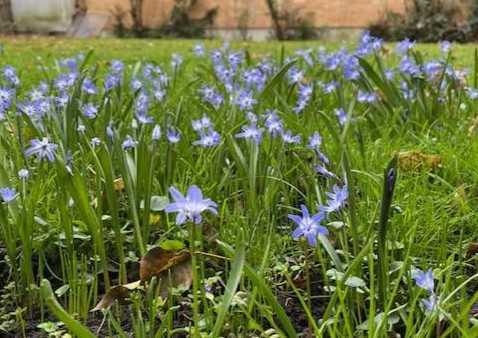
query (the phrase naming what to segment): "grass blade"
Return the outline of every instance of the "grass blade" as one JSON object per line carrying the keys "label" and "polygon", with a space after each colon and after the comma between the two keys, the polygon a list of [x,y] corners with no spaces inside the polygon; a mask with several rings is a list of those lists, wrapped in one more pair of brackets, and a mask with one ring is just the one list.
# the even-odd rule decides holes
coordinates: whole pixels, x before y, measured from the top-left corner
{"label": "grass blade", "polygon": [[231,304],[236,290],[240,282],[245,262],[245,246],[242,240],[236,251],[232,264],[232,269],[227,283],[226,288],[221,305],[219,307],[218,315],[212,332],[210,337],[215,337],[219,336],[225,320],[227,312]]}

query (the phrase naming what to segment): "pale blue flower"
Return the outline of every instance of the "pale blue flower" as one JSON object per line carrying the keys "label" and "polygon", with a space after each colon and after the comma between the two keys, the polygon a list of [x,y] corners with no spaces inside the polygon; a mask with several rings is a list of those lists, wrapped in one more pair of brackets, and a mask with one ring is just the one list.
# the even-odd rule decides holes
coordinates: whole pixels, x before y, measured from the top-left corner
{"label": "pale blue flower", "polygon": [[423,289],[427,290],[428,292],[433,293],[434,289],[434,278],[432,269],[430,268],[429,270],[425,271],[425,272],[419,269],[416,270],[414,274],[413,278],[418,286]]}
{"label": "pale blue flower", "polygon": [[14,188],[4,187],[5,188],[0,188],[0,196],[3,201],[3,202],[8,203],[13,201],[16,199],[17,193],[15,189]]}
{"label": "pale blue flower", "polygon": [[438,302],[437,297],[433,292],[427,299],[422,299],[421,302],[427,312],[431,312],[435,310]]}
{"label": "pale blue flower", "polygon": [[126,151],[127,150],[135,148],[137,145],[137,141],[136,141],[129,135],[128,134],[122,143],[122,149]]}
{"label": "pale blue flower", "polygon": [[159,125],[155,125],[152,132],[152,140],[154,141],[158,141],[160,139],[161,135],[161,129]]}
{"label": "pale blue flower", "polygon": [[57,145],[53,143],[50,143],[48,138],[44,137],[42,140],[36,139],[30,140],[31,146],[25,150],[25,155],[28,157],[32,156],[36,156],[40,160],[46,159],[51,162],[54,161],[56,153]]}
{"label": "pale blue flower", "polygon": [[326,227],[325,227],[320,224],[326,217],[325,213],[321,212],[314,215],[310,216],[308,209],[305,205],[301,205],[302,216],[295,215],[289,214],[288,217],[291,220],[296,223],[297,227],[292,233],[292,237],[296,240],[303,236],[308,242],[312,246],[316,246],[317,242],[317,237],[319,234],[324,235],[328,235],[328,231]]}
{"label": "pale blue flower", "polygon": [[173,127],[169,127],[167,133],[167,138],[170,143],[174,144],[179,142],[181,138],[181,134],[178,130]]}
{"label": "pale blue flower", "polygon": [[344,207],[348,197],[348,189],[347,185],[340,187],[337,185],[333,185],[332,192],[328,192],[327,195],[328,198],[327,205],[319,207],[320,211],[325,211],[323,212],[330,213],[339,210]]}
{"label": "pale blue flower", "polygon": [[177,213],[176,220],[176,225],[180,225],[188,220],[193,222],[196,224],[200,224],[202,220],[202,212],[209,211],[216,215],[217,215],[217,204],[208,198],[204,198],[200,189],[197,186],[193,185],[189,187],[186,197],[174,187],[170,187],[169,191],[174,200],[174,202],[168,204],[164,210],[168,213]]}

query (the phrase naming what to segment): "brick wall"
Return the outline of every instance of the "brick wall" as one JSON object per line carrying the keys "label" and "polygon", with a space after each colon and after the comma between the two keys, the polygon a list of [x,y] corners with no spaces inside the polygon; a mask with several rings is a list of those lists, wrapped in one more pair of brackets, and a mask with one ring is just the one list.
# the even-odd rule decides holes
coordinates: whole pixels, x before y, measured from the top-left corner
{"label": "brick wall", "polygon": [[[307,18],[317,27],[344,28],[362,28],[377,20],[387,9],[400,12],[404,9],[404,0],[278,0],[281,7],[299,11],[300,15]],[[238,28],[239,17],[248,11],[248,27],[252,29],[269,29],[271,25],[265,0],[199,0],[192,13],[193,16],[199,16],[209,9],[217,7],[218,11],[214,26],[218,29],[234,29]],[[156,27],[169,18],[168,17],[175,0],[144,0],[143,12],[145,25],[149,27]],[[89,12],[111,13],[116,10],[129,11],[129,0],[85,0]]]}

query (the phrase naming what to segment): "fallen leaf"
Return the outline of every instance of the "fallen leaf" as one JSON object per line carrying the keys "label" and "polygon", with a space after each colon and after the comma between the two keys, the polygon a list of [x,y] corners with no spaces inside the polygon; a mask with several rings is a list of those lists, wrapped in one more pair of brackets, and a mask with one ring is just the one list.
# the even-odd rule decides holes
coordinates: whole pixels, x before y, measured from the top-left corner
{"label": "fallen leaf", "polygon": [[111,288],[107,292],[96,306],[96,307],[91,310],[91,312],[97,311],[109,308],[116,300],[120,301],[120,302],[129,297],[129,291],[136,289],[141,285],[141,281],[139,280],[128,284],[115,286]]}
{"label": "fallen leaf", "polygon": [[190,260],[190,253],[186,250],[182,250],[178,251],[174,250],[166,250],[160,247],[155,247],[148,251],[142,258],[140,262],[140,277],[141,281],[145,281],[150,280],[154,276],[159,276],[160,273],[170,268],[175,265],[185,261]]}
{"label": "fallen leaf", "polygon": [[162,272],[159,277],[158,280],[160,287],[160,295],[164,300],[168,295],[169,288],[181,288],[186,290],[190,288],[192,283],[192,267],[191,260],[189,259],[177,264],[168,271]]}
{"label": "fallen leaf", "polygon": [[478,242],[470,242],[468,246],[467,252],[466,253],[466,257],[469,258],[478,253]]}
{"label": "fallen leaf", "polygon": [[442,158],[438,155],[431,155],[425,154],[417,150],[413,150],[411,151],[401,152],[398,154],[399,158],[399,165],[401,170],[406,171],[416,171],[422,169],[434,170],[442,166]]}
{"label": "fallen leaf", "polygon": [[190,252],[184,249],[180,250],[167,250],[161,247],[154,247],[143,256],[140,261],[140,280],[127,284],[115,286],[109,289],[100,301],[92,311],[97,311],[108,308],[116,301],[123,302],[129,295],[129,291],[137,289],[141,285],[147,282],[155,276],[158,280],[159,290],[162,298],[166,298],[168,294],[169,288],[176,288],[181,287],[185,289],[189,289],[192,282],[192,270]]}
{"label": "fallen leaf", "polygon": [[118,192],[120,192],[124,190],[125,188],[125,184],[123,179],[122,178],[121,176],[113,181],[114,186],[114,190]]}

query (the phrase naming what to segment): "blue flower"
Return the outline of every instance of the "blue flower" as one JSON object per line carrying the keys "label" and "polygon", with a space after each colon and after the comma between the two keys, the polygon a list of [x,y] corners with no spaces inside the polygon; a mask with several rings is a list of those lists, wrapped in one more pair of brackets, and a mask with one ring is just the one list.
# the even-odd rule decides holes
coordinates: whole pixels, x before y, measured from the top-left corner
{"label": "blue flower", "polygon": [[339,83],[336,81],[331,81],[322,85],[322,88],[325,94],[329,94],[333,92],[339,87]]}
{"label": "blue flower", "polygon": [[124,69],[124,65],[121,61],[117,60],[112,60],[111,63],[110,67],[112,72],[117,75],[122,73]]}
{"label": "blue flower", "polygon": [[272,137],[274,137],[282,133],[283,131],[283,124],[281,120],[277,114],[274,110],[267,110],[264,115],[265,119],[264,124],[267,130]]}
{"label": "blue flower", "polygon": [[407,74],[413,77],[417,77],[420,76],[421,72],[420,68],[416,65],[415,61],[410,58],[406,55],[401,61],[399,65],[399,69],[402,73]]}
{"label": "blue flower", "polygon": [[363,103],[372,103],[376,101],[377,100],[377,96],[375,93],[371,92],[364,92],[366,91],[359,90],[357,97],[357,101]]}
{"label": "blue flower", "polygon": [[82,84],[82,91],[88,94],[93,95],[97,93],[97,88],[93,81],[87,78],[85,78]]}
{"label": "blue flower", "polygon": [[433,293],[434,289],[434,278],[432,269],[431,268],[425,272],[419,269],[416,270],[413,277],[417,285],[418,286],[423,289],[427,290],[428,292]]}
{"label": "blue flower", "polygon": [[223,96],[213,88],[205,85],[199,91],[204,101],[209,103],[210,104],[216,109],[218,109],[222,104],[224,100]]}
{"label": "blue flower", "polygon": [[342,67],[343,69],[343,74],[345,79],[348,80],[357,80],[360,76],[360,67],[358,59],[354,56],[352,55],[348,55],[348,56],[344,58]]}
{"label": "blue flower", "polygon": [[94,149],[97,145],[98,147],[101,143],[101,140],[97,137],[93,137],[90,141],[91,143],[91,145]]}
{"label": "blue flower", "polygon": [[166,206],[165,211],[168,213],[178,213],[176,217],[176,224],[180,225],[189,220],[197,224],[201,223],[202,219],[201,212],[209,211],[216,215],[217,215],[217,204],[208,198],[204,199],[201,191],[197,186],[193,185],[189,187],[186,197],[174,187],[172,187],[168,190],[175,201]]}
{"label": "blue flower", "polygon": [[28,157],[32,156],[36,156],[40,160],[46,159],[51,162],[54,161],[57,147],[57,145],[49,142],[48,138],[44,137],[42,140],[36,139],[31,139],[31,146],[25,150],[25,155]]}
{"label": "blue flower", "polygon": [[205,114],[201,119],[195,120],[192,121],[192,126],[193,130],[198,131],[200,131],[208,128],[212,126],[212,123],[210,119]]}
{"label": "blue flower", "polygon": [[135,148],[137,145],[137,141],[136,141],[129,135],[127,135],[125,139],[122,143],[122,149],[126,151],[127,150]]}
{"label": "blue flower", "polygon": [[205,55],[205,48],[203,44],[201,43],[197,43],[193,48],[193,52],[196,56],[201,57]]}
{"label": "blue flower", "polygon": [[246,125],[241,128],[242,132],[239,133],[234,136],[237,138],[251,139],[257,143],[261,142],[263,132],[263,128],[258,128],[256,124],[254,123],[250,123],[252,124]]}
{"label": "blue flower", "polygon": [[242,51],[238,51],[240,52],[230,53],[229,53],[227,57],[229,65],[230,65],[232,69],[237,69],[239,65],[243,62],[244,58],[244,55]]}
{"label": "blue flower", "polygon": [[5,106],[3,107],[9,108],[12,102],[14,95],[15,92],[11,89],[7,88],[4,88],[0,87],[0,105]]}
{"label": "blue flower", "polygon": [[289,130],[282,132],[282,134],[281,134],[283,142],[287,144],[300,144],[301,140],[301,136],[299,135],[293,135],[291,131]]}
{"label": "blue flower", "polygon": [[342,108],[337,108],[339,109],[335,109],[335,114],[337,117],[340,125],[343,126],[344,126],[347,121],[347,112]]}
{"label": "blue flower", "polygon": [[395,50],[397,54],[402,55],[403,55],[407,54],[409,50],[413,48],[415,45],[415,41],[412,41],[407,38],[397,43]]}
{"label": "blue flower", "polygon": [[328,192],[327,194],[328,198],[327,205],[325,206],[321,206],[319,210],[324,212],[329,213],[340,210],[345,204],[348,197],[348,188],[346,184],[342,188],[337,185],[333,185],[332,192]]}
{"label": "blue flower", "polygon": [[200,139],[193,142],[193,145],[198,145],[206,148],[208,147],[212,147],[219,144],[221,138],[219,133],[211,129],[206,132],[201,130],[200,134]]}
{"label": "blue flower", "polygon": [[90,103],[86,104],[80,109],[85,117],[89,119],[93,119],[96,118],[98,111],[97,107]]}
{"label": "blue flower", "polygon": [[136,120],[141,124],[149,124],[154,123],[154,118],[151,116],[146,114],[146,113],[139,112],[134,116],[136,116]]}
{"label": "blue flower", "polygon": [[155,125],[152,132],[152,140],[154,141],[158,141],[160,139],[161,135],[161,129],[159,125]]}
{"label": "blue flower", "polygon": [[322,138],[319,132],[314,132],[309,138],[308,142],[307,147],[313,150],[320,148],[320,147],[322,143]]}
{"label": "blue flower", "polygon": [[120,84],[121,80],[121,77],[115,74],[107,74],[104,81],[104,87],[106,91],[108,91],[116,87]]}
{"label": "blue flower", "polygon": [[431,312],[435,310],[437,306],[437,296],[433,293],[426,299],[422,299],[421,302],[423,305],[426,311]]}
{"label": "blue flower", "polygon": [[6,65],[2,70],[4,78],[9,82],[15,87],[17,87],[20,83],[20,81],[17,75],[16,69],[13,67],[9,65]]}
{"label": "blue flower", "polygon": [[317,164],[314,169],[315,169],[316,172],[326,178],[337,178],[337,176],[333,173],[329,171],[326,167],[319,164]]}
{"label": "blue flower", "polygon": [[355,53],[359,56],[365,56],[372,53],[373,52],[378,50],[382,48],[383,40],[379,38],[374,37],[368,32],[364,32],[359,42],[359,45]]}
{"label": "blue flower", "polygon": [[302,236],[306,239],[311,246],[316,246],[317,242],[317,237],[319,234],[324,235],[328,235],[328,229],[320,224],[326,217],[325,213],[321,212],[314,215],[310,216],[308,209],[305,205],[301,205],[302,217],[301,216],[289,214],[288,218],[297,224],[298,227],[293,231],[292,236],[295,240]]}
{"label": "blue flower", "polygon": [[287,73],[288,79],[290,84],[298,83],[302,81],[304,77],[304,73],[300,69],[295,66],[294,66],[290,68]]}
{"label": "blue flower", "polygon": [[3,202],[8,203],[14,201],[17,195],[17,193],[15,189],[7,187],[3,187],[5,188],[0,188],[0,196],[3,201]]}
{"label": "blue flower", "polygon": [[179,142],[181,138],[181,133],[173,127],[169,127],[167,133],[167,138],[170,143],[174,144]]}
{"label": "blue flower", "polygon": [[478,90],[474,88],[468,87],[465,90],[468,97],[473,100],[478,99]]}
{"label": "blue flower", "polygon": [[450,42],[445,40],[445,41],[440,42],[440,49],[442,53],[446,54],[451,50],[451,46],[452,47]]}
{"label": "blue flower", "polygon": [[257,101],[253,96],[252,91],[242,90],[240,90],[235,98],[234,103],[242,110],[251,110],[253,107],[257,102]]}
{"label": "blue flower", "polygon": [[302,112],[309,102],[313,92],[313,87],[310,85],[305,85],[299,84],[298,87],[298,99],[296,104],[294,108],[293,109],[294,112],[298,113]]}
{"label": "blue flower", "polygon": [[174,68],[178,68],[183,62],[183,58],[180,54],[176,53],[173,53],[171,57],[171,66]]}

